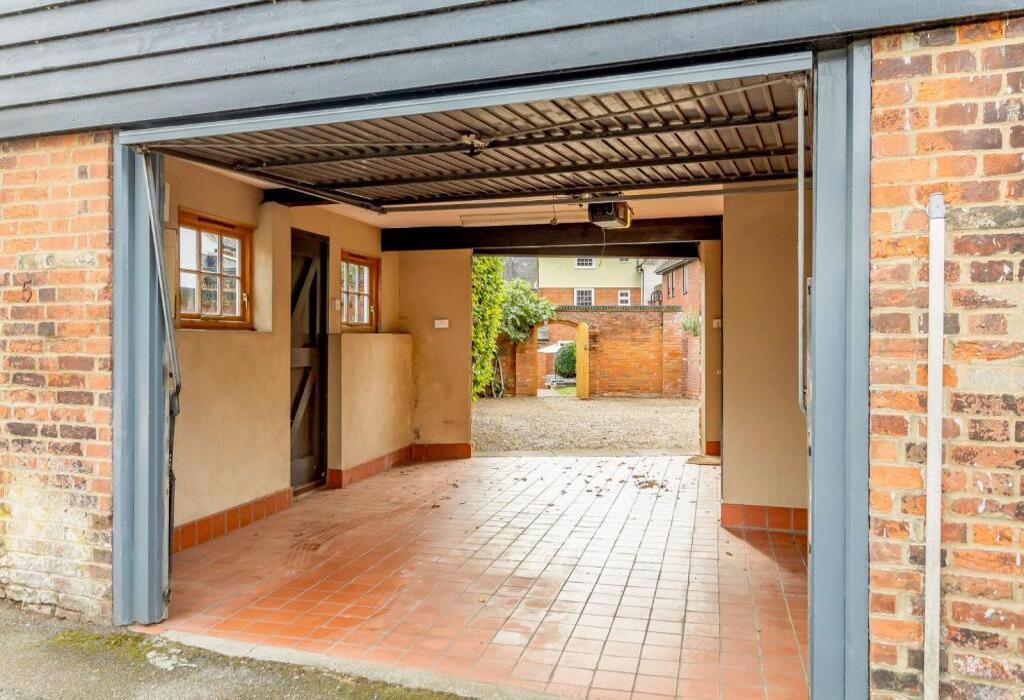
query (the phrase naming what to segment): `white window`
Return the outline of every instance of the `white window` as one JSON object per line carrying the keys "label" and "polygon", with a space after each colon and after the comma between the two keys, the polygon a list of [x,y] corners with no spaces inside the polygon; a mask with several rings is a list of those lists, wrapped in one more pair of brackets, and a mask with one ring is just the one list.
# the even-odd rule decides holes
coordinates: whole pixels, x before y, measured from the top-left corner
{"label": "white window", "polygon": [[575,267],[578,268],[585,268],[590,269],[595,267],[595,259],[592,257],[577,257]]}
{"label": "white window", "polygon": [[593,306],[594,302],[594,291],[592,288],[582,289],[578,288],[574,290],[574,300],[576,306]]}
{"label": "white window", "polygon": [[629,306],[631,303],[631,295],[630,290],[619,290],[618,295],[618,306]]}
{"label": "white window", "polygon": [[687,267],[683,267],[680,271],[682,284],[681,285],[682,290],[682,294],[686,295],[689,291],[689,278],[688,271]]}

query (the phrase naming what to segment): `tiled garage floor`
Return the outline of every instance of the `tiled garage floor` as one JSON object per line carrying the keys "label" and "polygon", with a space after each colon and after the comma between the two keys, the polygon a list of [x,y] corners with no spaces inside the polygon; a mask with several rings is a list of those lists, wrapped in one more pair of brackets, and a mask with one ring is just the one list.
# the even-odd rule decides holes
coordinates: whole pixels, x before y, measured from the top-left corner
{"label": "tiled garage floor", "polygon": [[384,664],[400,665],[571,697],[797,698],[806,696],[806,539],[784,534],[730,532],[718,526],[719,468],[686,464],[686,457],[568,457],[483,458],[399,468],[341,490],[315,493],[284,512],[174,557],[172,617],[160,627],[301,649]]}

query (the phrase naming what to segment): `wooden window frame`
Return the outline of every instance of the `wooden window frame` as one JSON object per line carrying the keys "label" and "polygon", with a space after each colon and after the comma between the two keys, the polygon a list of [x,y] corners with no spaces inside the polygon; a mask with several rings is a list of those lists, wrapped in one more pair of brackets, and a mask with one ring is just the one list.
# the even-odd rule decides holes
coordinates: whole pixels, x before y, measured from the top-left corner
{"label": "wooden window frame", "polygon": [[339,280],[339,297],[342,302],[342,309],[341,326],[344,332],[364,332],[373,333],[378,332],[380,315],[379,303],[380,295],[380,258],[360,254],[342,250],[338,262],[338,271],[342,272],[342,266],[348,263],[352,263],[368,267],[370,279],[369,306],[369,311],[371,319],[369,323],[347,323],[345,316],[345,278],[343,273]]}
{"label": "wooden window frame", "polygon": [[[178,327],[185,329],[232,330],[253,330],[253,310],[252,267],[254,226],[235,222],[218,217],[186,209],[178,209],[178,251],[175,310]],[[182,271],[197,273],[197,303],[200,311],[202,307],[202,271],[183,268],[180,260],[181,231],[182,227],[194,229],[197,233],[197,263],[201,269],[201,235],[203,231],[240,239],[241,244],[239,267],[241,315],[236,317],[205,316],[200,312],[196,314],[185,314],[181,311],[180,284]],[[218,271],[217,276],[223,277],[223,273]]]}
{"label": "wooden window frame", "polygon": [[[573,295],[573,305],[581,307],[585,306],[589,306],[591,307],[596,305],[596,294],[594,288],[574,288]],[[580,304],[578,293],[581,292],[590,292],[590,304]]]}

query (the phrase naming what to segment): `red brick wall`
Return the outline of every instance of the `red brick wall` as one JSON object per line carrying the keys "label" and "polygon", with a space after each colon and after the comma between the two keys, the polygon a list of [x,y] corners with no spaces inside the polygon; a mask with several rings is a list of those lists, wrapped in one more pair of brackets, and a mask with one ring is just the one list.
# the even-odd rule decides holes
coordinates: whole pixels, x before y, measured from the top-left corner
{"label": "red brick wall", "polygon": [[1024,681],[1024,485],[1024,174],[1021,169],[1024,152],[1024,20],[1018,19],[896,35],[875,40],[873,69],[870,492],[871,686],[875,697],[921,697],[926,372],[927,240],[926,197],[940,190],[947,196],[945,388],[942,613],[944,647],[943,696],[961,698],[1018,698]]}
{"label": "red brick wall", "polygon": [[[703,275],[701,262],[696,261],[670,271],[662,276],[662,281],[663,304],[681,306],[685,314],[702,314]],[[702,386],[702,375],[701,345],[699,337],[686,332],[681,339],[683,347],[680,385],[678,394],[689,398],[699,398]],[[684,275],[688,282],[687,293],[683,293],[683,279]],[[668,284],[670,276],[672,284]],[[671,286],[672,293],[668,294]]]}
{"label": "red brick wall", "polygon": [[702,371],[701,338],[685,331],[683,335],[684,351],[684,362],[682,384],[682,395],[688,398],[699,399],[702,391]]}
{"label": "red brick wall", "polygon": [[[623,287],[621,288],[594,288],[594,294],[595,298],[594,305],[599,306],[618,306],[618,291],[628,289],[631,294],[631,304],[636,305],[642,305],[641,289],[637,287]],[[562,288],[550,287],[537,289],[540,296],[559,306],[570,306],[575,304],[574,293],[574,288]],[[582,285],[580,288],[589,288]]]}
{"label": "red brick wall", "polygon": [[[647,396],[678,395],[678,388],[681,384],[682,363],[675,359],[674,365],[671,350],[666,348],[663,336],[663,324],[678,336],[678,314],[668,310],[624,310],[612,309],[595,311],[559,310],[557,318],[577,322],[586,322],[590,330],[590,387],[592,396]],[[671,373],[666,386],[665,379],[666,351],[668,351]]]}
{"label": "red brick wall", "polygon": [[664,396],[673,397],[681,397],[684,393],[685,376],[687,361],[687,353],[686,335],[683,330],[682,324],[683,312],[679,311],[667,311],[662,316],[661,332],[662,342],[662,392]]}
{"label": "red brick wall", "polygon": [[[590,387],[592,396],[682,396],[685,384],[686,351],[689,346],[681,326],[682,313],[677,309],[631,309],[607,308],[599,310],[559,309],[557,316],[558,322],[553,321],[548,325],[550,342],[575,339],[576,323],[587,322],[590,330]],[[512,348],[506,341],[499,346],[503,367],[510,367],[515,381],[506,380],[506,394],[520,396],[535,396],[554,355],[539,355],[535,331],[529,340]]]}
{"label": "red brick wall", "polygon": [[109,621],[111,610],[111,342],[111,136],[107,133],[88,133],[0,143],[0,438],[0,597],[63,616]]}

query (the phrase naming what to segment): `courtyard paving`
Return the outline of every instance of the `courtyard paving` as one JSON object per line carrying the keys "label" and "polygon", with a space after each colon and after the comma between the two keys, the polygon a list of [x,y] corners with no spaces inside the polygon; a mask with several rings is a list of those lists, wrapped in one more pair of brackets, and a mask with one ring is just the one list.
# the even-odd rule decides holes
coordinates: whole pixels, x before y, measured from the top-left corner
{"label": "courtyard paving", "polygon": [[385,669],[412,669],[525,693],[594,698],[797,698],[806,696],[806,538],[784,533],[729,532],[718,523],[719,470],[688,464],[685,457],[523,456],[486,457],[397,468],[342,490],[315,493],[277,515],[175,556],[170,620],[147,630],[227,640],[258,656],[270,649],[290,649]]}
{"label": "courtyard paving", "polygon": [[529,451],[572,452],[614,451],[623,454],[651,451],[663,451],[684,454],[700,454],[699,401],[686,399],[600,397],[580,400],[570,396],[533,397],[480,398],[472,406],[473,448],[475,453],[487,452],[502,453]]}

